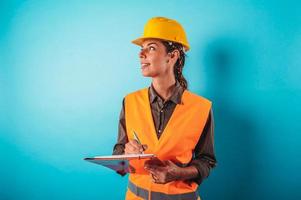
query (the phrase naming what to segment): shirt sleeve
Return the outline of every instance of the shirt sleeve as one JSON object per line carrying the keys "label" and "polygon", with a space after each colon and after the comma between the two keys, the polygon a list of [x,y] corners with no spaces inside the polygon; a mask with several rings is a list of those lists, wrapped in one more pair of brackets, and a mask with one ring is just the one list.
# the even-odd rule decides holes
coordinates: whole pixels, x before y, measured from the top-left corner
{"label": "shirt sleeve", "polygon": [[192,160],[189,165],[191,166],[191,165],[196,167],[199,173],[198,177],[192,180],[198,184],[201,184],[203,180],[209,176],[211,169],[215,167],[217,162],[216,159],[214,151],[214,125],[213,112],[211,108],[208,118],[201,136],[195,148],[194,156]]}
{"label": "shirt sleeve", "polygon": [[118,133],[117,143],[114,146],[113,151],[113,155],[117,155],[124,154],[125,145],[128,141],[127,135],[126,132],[125,112],[125,99],[123,99],[122,107],[119,118]]}

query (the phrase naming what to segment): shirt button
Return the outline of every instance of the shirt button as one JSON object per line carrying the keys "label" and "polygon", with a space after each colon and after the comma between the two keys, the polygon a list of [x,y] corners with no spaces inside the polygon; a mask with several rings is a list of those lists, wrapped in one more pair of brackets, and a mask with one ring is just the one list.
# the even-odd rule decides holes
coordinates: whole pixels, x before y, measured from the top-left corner
{"label": "shirt button", "polygon": [[163,111],[164,110],[160,110],[161,114]]}
{"label": "shirt button", "polygon": [[161,133],[161,130],[159,130],[159,133]]}

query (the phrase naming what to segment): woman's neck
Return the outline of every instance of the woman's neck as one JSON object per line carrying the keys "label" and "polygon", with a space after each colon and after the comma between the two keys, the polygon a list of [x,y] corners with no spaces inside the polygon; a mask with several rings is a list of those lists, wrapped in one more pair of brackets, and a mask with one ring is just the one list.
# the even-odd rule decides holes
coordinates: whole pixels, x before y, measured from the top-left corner
{"label": "woman's neck", "polygon": [[171,96],[176,83],[175,78],[168,79],[166,78],[164,79],[154,79],[152,80],[152,84],[155,90],[161,98],[165,101],[171,97],[169,96]]}

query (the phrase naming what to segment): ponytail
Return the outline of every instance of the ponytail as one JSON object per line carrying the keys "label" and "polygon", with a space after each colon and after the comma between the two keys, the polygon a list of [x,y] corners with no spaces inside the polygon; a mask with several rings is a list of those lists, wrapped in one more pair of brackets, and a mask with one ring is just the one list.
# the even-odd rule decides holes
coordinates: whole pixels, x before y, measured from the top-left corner
{"label": "ponytail", "polygon": [[162,42],[163,44],[166,48],[166,52],[169,53],[170,53],[175,50],[178,50],[180,54],[178,59],[175,64],[174,68],[174,72],[175,78],[180,84],[184,89],[186,89],[188,88],[188,84],[186,79],[184,77],[182,72],[184,67],[186,54],[185,54],[183,45],[182,44],[163,40]]}

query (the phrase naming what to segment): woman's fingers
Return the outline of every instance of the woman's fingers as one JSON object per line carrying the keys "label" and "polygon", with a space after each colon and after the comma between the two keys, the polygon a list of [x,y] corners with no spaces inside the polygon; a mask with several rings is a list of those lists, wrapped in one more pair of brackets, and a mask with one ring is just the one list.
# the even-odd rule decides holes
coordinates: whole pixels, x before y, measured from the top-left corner
{"label": "woman's fingers", "polygon": [[142,145],[138,144],[139,143],[135,140],[130,140],[130,145],[131,145],[134,150],[135,148],[135,152],[138,153],[144,152],[143,151]]}
{"label": "woman's fingers", "polygon": [[158,163],[154,162],[156,160],[150,160],[145,162],[145,168],[150,174],[152,179],[155,183],[162,184],[172,181],[176,180],[179,178],[180,174],[179,167],[173,162],[169,160],[162,162],[165,164],[163,165],[158,165]]}
{"label": "woman's fingers", "polygon": [[142,145],[140,144],[135,140],[132,140],[130,141],[133,146],[135,146],[136,149],[139,149],[139,153],[141,153],[146,150],[148,146],[145,144]]}
{"label": "woman's fingers", "polygon": [[142,147],[143,147],[143,151],[144,151],[149,147],[145,144],[143,144]]}
{"label": "woman's fingers", "polygon": [[125,146],[125,151],[127,154],[132,153],[137,153],[139,150],[134,146],[130,143],[127,143]]}
{"label": "woman's fingers", "polygon": [[[145,150],[143,145],[137,144],[139,143],[135,140],[130,140],[127,144],[126,142],[125,149],[125,153],[128,154],[142,153]],[[146,144],[145,146],[147,147]]]}

